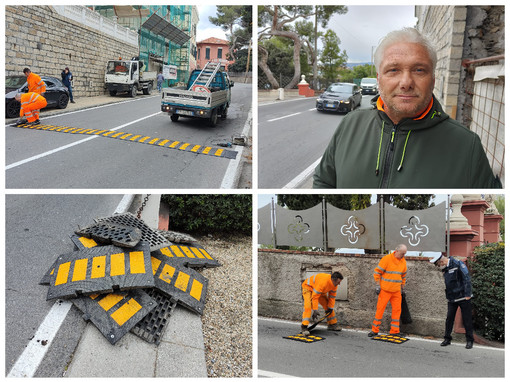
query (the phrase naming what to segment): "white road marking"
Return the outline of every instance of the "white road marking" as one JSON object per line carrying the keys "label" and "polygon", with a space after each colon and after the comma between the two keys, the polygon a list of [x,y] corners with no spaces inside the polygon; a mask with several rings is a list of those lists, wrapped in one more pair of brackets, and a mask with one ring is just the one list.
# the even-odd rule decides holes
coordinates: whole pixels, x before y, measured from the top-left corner
{"label": "white road marking", "polygon": [[283,187],[285,189],[290,189],[297,188],[309,178],[313,173],[316,167],[319,163],[322,158],[323,157],[320,157],[300,174]]}
{"label": "white road marking", "polygon": [[[57,300],[52,307],[42,322],[34,336],[18,359],[7,376],[8,377],[33,377],[58,332],[60,327],[64,321],[72,305],[70,301]],[[135,195],[125,195],[115,210],[115,213],[126,213],[134,196]]]}
{"label": "white road marking", "polygon": [[279,120],[290,117],[301,114],[301,112],[297,112],[299,113],[295,113],[291,114],[276,118],[268,120],[266,121],[268,122],[272,122],[278,120]]}
{"label": "white road marking", "polygon": [[[16,162],[6,166],[6,170],[8,170],[30,162],[47,156],[66,149],[86,142],[99,137],[98,134],[73,143],[48,151],[26,159]],[[133,124],[152,117],[161,113],[162,113],[160,110],[159,112],[146,116],[130,122],[111,129],[109,130],[115,131],[117,130]]]}
{"label": "white road marking", "polygon": [[262,370],[258,370],[257,373],[257,377],[277,378],[298,378],[298,377],[290,375],[284,374],[268,371]]}
{"label": "white road marking", "polygon": [[[235,186],[238,181],[239,174],[238,169],[240,165],[242,157],[242,153],[244,148],[243,146],[236,146],[235,149],[237,155],[235,160],[230,160],[226,171],[224,177],[220,186],[221,189],[231,189]],[[251,126],[252,113],[252,109],[250,108],[242,133],[246,137],[248,137]]]}

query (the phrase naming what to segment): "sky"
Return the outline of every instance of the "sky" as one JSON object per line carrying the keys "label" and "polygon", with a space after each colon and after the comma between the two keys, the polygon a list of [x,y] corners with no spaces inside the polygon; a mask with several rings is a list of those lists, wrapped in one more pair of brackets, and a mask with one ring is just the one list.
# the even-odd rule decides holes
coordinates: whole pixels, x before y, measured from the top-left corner
{"label": "sky", "polygon": [[210,23],[209,20],[209,16],[216,16],[216,5],[201,5],[197,6],[199,14],[199,22],[197,26],[197,41],[201,41],[208,38],[213,37],[219,38],[225,40],[227,40],[225,33],[220,27]]}
{"label": "sky", "polygon": [[336,15],[332,17],[327,28],[333,30],[341,40],[340,48],[347,51],[348,58],[348,62],[371,62],[372,47],[376,47],[381,39],[390,31],[400,29],[404,27],[415,27],[417,20],[414,16],[414,6],[370,6],[348,6],[348,12],[343,15]]}

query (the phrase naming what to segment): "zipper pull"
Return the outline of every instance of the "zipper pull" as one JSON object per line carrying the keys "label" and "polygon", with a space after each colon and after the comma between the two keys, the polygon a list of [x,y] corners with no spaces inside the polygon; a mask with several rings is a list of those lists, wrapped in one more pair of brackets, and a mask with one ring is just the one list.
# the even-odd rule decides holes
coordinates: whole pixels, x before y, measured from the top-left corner
{"label": "zipper pull", "polygon": [[394,147],[394,138],[396,129],[395,126],[392,132],[392,135],[390,143],[390,150],[393,151]]}

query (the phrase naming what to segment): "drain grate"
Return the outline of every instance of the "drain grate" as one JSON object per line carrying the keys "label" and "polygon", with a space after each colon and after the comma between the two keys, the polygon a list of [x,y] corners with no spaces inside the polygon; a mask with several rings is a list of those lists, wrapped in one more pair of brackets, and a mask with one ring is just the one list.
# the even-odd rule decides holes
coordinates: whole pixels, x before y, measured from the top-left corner
{"label": "drain grate", "polygon": [[177,304],[177,301],[166,296],[156,289],[152,288],[152,289],[145,290],[150,297],[156,302],[156,308],[154,309],[131,329],[131,332],[149,343],[153,343],[159,345],[171,315]]}
{"label": "drain grate", "polygon": [[136,216],[130,213],[125,213],[103,218],[96,219],[96,222],[101,223],[111,223],[131,227],[138,228],[142,233],[141,240],[149,243],[151,252],[153,251],[166,246],[170,244],[166,238],[157,232],[153,230],[143,222],[143,220],[136,218]]}
{"label": "drain grate", "polygon": [[99,246],[73,252],[59,256],[52,276],[51,276],[47,299],[64,298],[70,298],[93,293],[104,293],[129,289],[154,287],[154,278],[150,271],[152,269],[148,244],[141,241],[136,247],[128,250],[114,246]]}
{"label": "drain grate", "polygon": [[79,236],[92,239],[103,244],[112,244],[117,246],[133,248],[139,242],[142,236],[142,231],[136,227],[132,227],[110,223],[97,223],[92,225],[82,228],[74,232]]}
{"label": "drain grate", "polygon": [[83,313],[83,318],[93,323],[108,340],[113,345],[128,332],[145,316],[157,307],[157,302],[148,294],[141,290],[132,290],[130,291],[108,294],[96,294],[89,296],[83,296],[72,300],[73,304],[77,306]]}

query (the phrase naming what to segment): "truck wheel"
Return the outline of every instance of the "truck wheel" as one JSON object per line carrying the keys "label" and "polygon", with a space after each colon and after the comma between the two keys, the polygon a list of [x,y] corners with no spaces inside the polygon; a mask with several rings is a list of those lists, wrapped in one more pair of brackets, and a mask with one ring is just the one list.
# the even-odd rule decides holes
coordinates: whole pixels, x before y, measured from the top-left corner
{"label": "truck wheel", "polygon": [[133,85],[131,89],[129,95],[131,96],[129,97],[135,98],[137,94],[137,89],[136,85]]}
{"label": "truck wheel", "polygon": [[152,90],[152,84],[149,83],[147,87],[143,89],[143,94],[146,95],[150,95]]}
{"label": "truck wheel", "polygon": [[172,114],[170,117],[171,121],[173,122],[177,122],[179,118],[179,115],[177,114]]}
{"label": "truck wheel", "polygon": [[228,106],[225,106],[222,112],[221,117],[222,119],[226,119],[227,117],[228,110]]}
{"label": "truck wheel", "polygon": [[109,92],[110,96],[115,96],[117,93],[117,91],[115,90],[110,90]]}
{"label": "truck wheel", "polygon": [[218,117],[217,110],[218,109],[214,109],[211,114],[211,116],[209,120],[209,124],[211,127],[215,127],[217,124]]}

